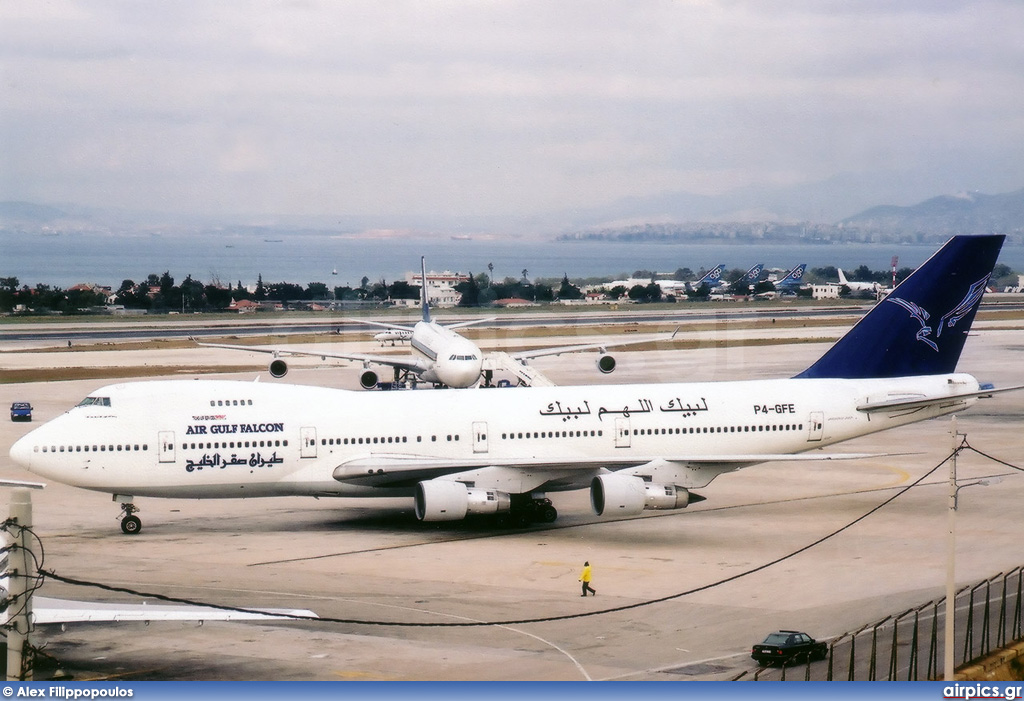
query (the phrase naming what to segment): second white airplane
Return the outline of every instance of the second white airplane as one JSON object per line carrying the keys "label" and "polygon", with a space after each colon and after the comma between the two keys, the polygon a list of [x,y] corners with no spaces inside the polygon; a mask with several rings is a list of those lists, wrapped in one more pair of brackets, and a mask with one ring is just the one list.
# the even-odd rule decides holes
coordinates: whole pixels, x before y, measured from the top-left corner
{"label": "second white airplane", "polygon": [[443,325],[431,320],[425,260],[421,258],[421,297],[422,319],[412,327],[364,320],[359,323],[382,328],[387,331],[374,337],[382,341],[408,341],[413,352],[407,355],[368,354],[333,351],[312,352],[288,348],[270,348],[211,343],[198,343],[202,346],[271,354],[274,358],[269,365],[269,373],[275,378],[285,377],[289,369],[283,356],[303,356],[349,360],[363,363],[364,370],[360,376],[360,384],[363,389],[376,389],[381,380],[373,364],[394,368],[394,381],[387,386],[415,386],[419,381],[454,389],[474,387],[483,380],[485,385],[490,385],[495,372],[503,369],[516,378],[518,385],[552,385],[538,370],[524,366],[529,359],[565,353],[598,350],[597,369],[606,374],[615,370],[616,360],[605,351],[610,347],[633,345],[653,340],[648,336],[638,336],[618,342],[585,344],[562,347],[552,347],[520,352],[486,354],[472,341],[457,333],[456,329],[493,320],[488,318]]}

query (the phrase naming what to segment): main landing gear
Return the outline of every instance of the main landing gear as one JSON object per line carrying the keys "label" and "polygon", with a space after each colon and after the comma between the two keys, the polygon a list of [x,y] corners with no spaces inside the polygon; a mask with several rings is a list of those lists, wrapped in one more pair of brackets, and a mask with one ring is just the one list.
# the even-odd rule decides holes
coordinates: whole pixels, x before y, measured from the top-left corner
{"label": "main landing gear", "polygon": [[507,524],[514,527],[524,527],[532,523],[553,523],[557,518],[558,514],[550,499],[542,497],[534,498],[526,494],[512,494],[511,498],[510,511],[505,515]]}
{"label": "main landing gear", "polygon": [[140,532],[142,527],[141,520],[134,514],[140,510],[131,502],[125,502],[121,504],[122,514],[120,525],[124,534],[130,535],[134,535]]}

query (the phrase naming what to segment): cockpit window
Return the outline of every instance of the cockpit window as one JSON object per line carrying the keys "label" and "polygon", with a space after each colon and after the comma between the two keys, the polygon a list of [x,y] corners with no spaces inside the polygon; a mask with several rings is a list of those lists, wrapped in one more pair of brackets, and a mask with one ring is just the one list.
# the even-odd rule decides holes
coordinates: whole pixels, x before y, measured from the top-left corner
{"label": "cockpit window", "polygon": [[103,406],[107,407],[111,406],[110,397],[94,397],[90,396],[82,400],[78,405],[79,407],[86,406]]}

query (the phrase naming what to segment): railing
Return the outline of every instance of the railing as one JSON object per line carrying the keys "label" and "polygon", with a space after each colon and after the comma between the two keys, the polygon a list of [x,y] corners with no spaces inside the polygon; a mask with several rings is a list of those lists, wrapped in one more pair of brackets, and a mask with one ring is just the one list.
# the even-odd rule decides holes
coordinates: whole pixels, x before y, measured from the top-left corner
{"label": "railing", "polygon": [[[758,668],[753,675],[753,680],[835,680],[870,681],[883,679],[891,681],[935,679],[941,677],[944,645],[945,596],[838,636],[830,641],[827,659],[819,662],[801,661],[779,668]],[[998,574],[975,585],[963,587],[955,595],[954,664],[959,667],[1023,637],[1022,624],[1022,599],[1024,595],[1024,566]]]}

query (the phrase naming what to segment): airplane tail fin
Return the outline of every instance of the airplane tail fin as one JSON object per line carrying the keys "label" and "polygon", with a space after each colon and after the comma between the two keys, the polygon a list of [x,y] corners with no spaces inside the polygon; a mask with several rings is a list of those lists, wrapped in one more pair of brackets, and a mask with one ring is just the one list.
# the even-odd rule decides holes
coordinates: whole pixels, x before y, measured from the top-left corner
{"label": "airplane tail fin", "polygon": [[955,236],[872,309],[845,335],[816,362],[796,377],[801,378],[876,378],[946,374],[954,372],[970,328],[987,285],[1004,239],[1003,235]]}
{"label": "airplane tail fin", "polygon": [[840,284],[844,285],[848,283],[848,281],[842,269],[837,269]]}
{"label": "airplane tail fin", "polygon": [[806,263],[803,263],[796,266],[790,271],[780,280],[775,284],[799,284],[802,280],[806,267]]}
{"label": "airplane tail fin", "polygon": [[430,323],[430,316],[428,298],[427,278],[425,270],[425,256],[421,256],[421,297],[422,319],[425,323]]}
{"label": "airplane tail fin", "polygon": [[762,271],[764,267],[764,263],[759,263],[749,269],[744,277],[745,281],[752,284],[758,282]]}
{"label": "airplane tail fin", "polygon": [[712,286],[716,284],[720,281],[724,268],[724,264],[719,264],[708,272],[697,281],[698,287],[702,282]]}

